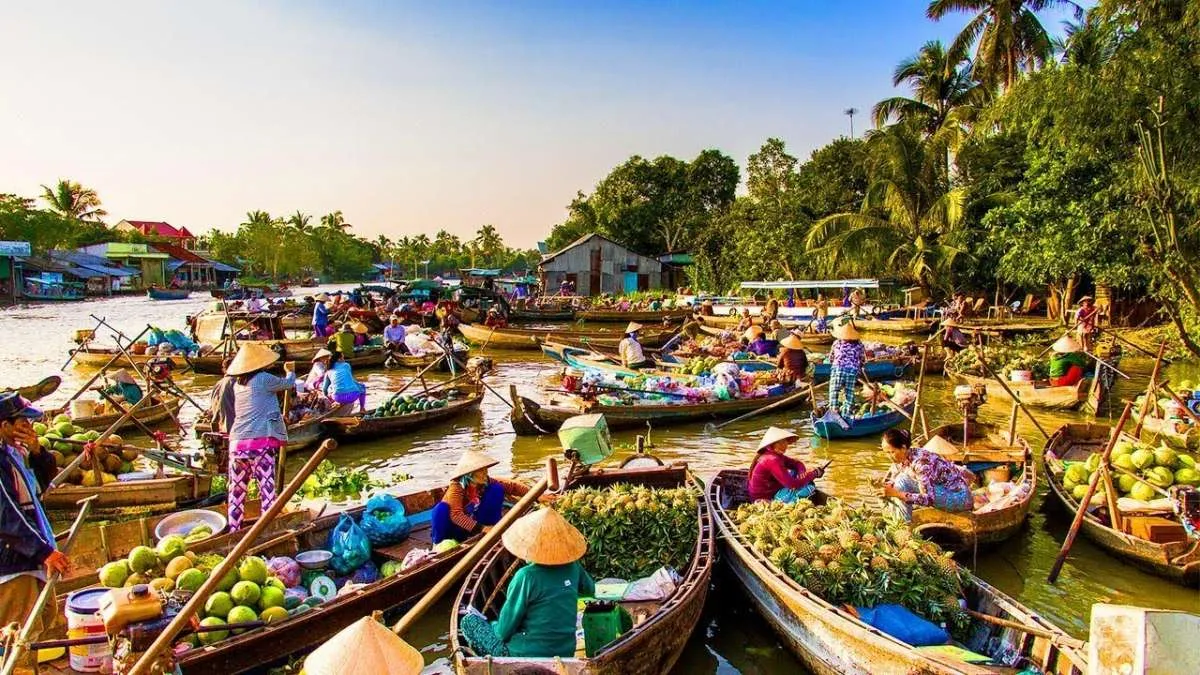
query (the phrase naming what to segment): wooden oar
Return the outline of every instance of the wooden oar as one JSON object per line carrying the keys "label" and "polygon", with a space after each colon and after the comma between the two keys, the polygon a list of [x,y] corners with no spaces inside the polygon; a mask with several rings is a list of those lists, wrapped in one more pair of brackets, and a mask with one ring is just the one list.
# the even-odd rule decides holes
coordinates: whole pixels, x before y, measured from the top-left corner
{"label": "wooden oar", "polygon": [[978,620],[995,625],[1023,632],[1036,637],[1041,637],[1074,649],[1081,649],[1087,646],[1087,642],[1074,638],[1058,634],[1039,628],[982,613],[974,610],[966,609],[965,612],[970,616]]}
{"label": "wooden oar", "polygon": [[910,436],[915,433],[918,415],[916,411],[921,409],[921,396],[923,389],[923,383],[925,372],[926,363],[929,347],[929,343],[922,344],[922,356],[920,361],[916,392],[916,403],[914,409],[914,414],[911,419],[910,430]]}
{"label": "wooden oar", "polygon": [[[124,424],[136,411],[140,407],[145,403],[150,400],[150,396],[145,396],[131,407],[117,420],[96,439],[92,442],[100,446],[104,440]],[[81,452],[65,467],[52,479],[48,487],[56,487],[62,484],[66,479],[70,472],[79,467],[87,453]]]}
{"label": "wooden oar", "polygon": [[1046,439],[1050,439],[1050,434],[1044,429],[1036,418],[1002,378],[991,368],[978,344],[972,345],[972,347],[976,352],[981,364],[990,377],[996,380],[1013,401],[1015,401],[1034,425],[1043,435]]}
{"label": "wooden oar", "polygon": [[774,410],[799,400],[809,395],[809,390],[800,390],[772,404],[751,411],[733,419],[717,424],[710,422],[705,425],[705,432],[711,434],[731,424],[749,419],[760,414]]}
{"label": "wooden oar", "polygon": [[61,377],[52,375],[42,379],[37,384],[15,389],[21,396],[32,402],[36,401],[55,392],[60,386],[62,381]]}
{"label": "wooden oar", "polygon": [[[1101,332],[1105,332],[1111,335],[1117,340],[1152,358],[1155,358],[1155,354],[1140,346],[1124,338],[1114,331],[1112,329],[1100,326],[1096,326]],[[1158,358],[1162,358],[1168,364],[1172,362],[1171,360],[1163,357],[1160,354]]]}
{"label": "wooden oar", "polygon": [[[0,675],[12,675],[17,665],[27,650],[34,626],[40,616],[47,602],[54,597],[54,587],[61,578],[61,573],[57,570],[52,572],[43,587],[31,611],[27,617],[10,652],[5,655],[7,657]],[[98,495],[93,495],[77,502],[80,509],[72,525],[66,540],[60,550],[65,554],[71,550],[79,530],[80,525],[85,521],[91,509],[93,500],[98,499]]]}
{"label": "wooden oar", "polygon": [[[90,378],[64,403],[64,407],[85,391],[89,389],[101,375],[119,359],[124,355],[119,352],[116,353]],[[134,338],[134,342],[148,331],[149,327],[146,328]],[[77,350],[72,350],[72,360],[74,355]],[[71,362],[68,360],[67,364],[64,364],[63,369]]]}
{"label": "wooden oar", "polygon": [[525,495],[477,542],[471,546],[467,554],[432,588],[407,612],[391,628],[398,635],[403,636],[422,615],[439,600],[445,592],[456,585],[461,577],[472,569],[479,559],[489,552],[505,531],[549,488],[553,493],[559,489],[557,464],[554,458],[547,458],[546,463],[546,475],[533,485]]}
{"label": "wooden oar", "polygon": [[129,671],[129,675],[149,675],[160,653],[169,648],[172,641],[189,622],[221,581],[222,577],[231,570],[251,547],[256,539],[284,508],[303,482],[329,453],[337,447],[336,441],[327,438],[319,447],[278,496],[270,508],[241,537],[237,543],[217,567],[213,569],[205,583],[196,591],[180,611],[158,635]]}
{"label": "wooden oar", "polygon": [[1155,485],[1137,474],[1121,467],[1113,466],[1112,469],[1119,474],[1131,476],[1136,480],[1147,485],[1159,494],[1165,497],[1170,497],[1169,492],[1159,486]]}
{"label": "wooden oar", "polygon": [[[1089,482],[1087,491],[1081,500],[1072,524],[1047,578],[1049,583],[1055,583],[1086,515],[1090,501],[1094,494],[1101,478],[1101,471],[1096,471]],[[1114,428],[1100,458],[1100,465],[1108,465],[1111,454],[1132,411],[1132,404],[1127,403],[1117,424]]]}
{"label": "wooden oar", "polygon": [[1133,434],[1134,438],[1139,438],[1143,426],[1144,420],[1153,408],[1155,404],[1154,397],[1154,392],[1157,386],[1159,374],[1164,361],[1163,357],[1166,349],[1166,340],[1164,339],[1161,343],[1146,391],[1140,415]]}

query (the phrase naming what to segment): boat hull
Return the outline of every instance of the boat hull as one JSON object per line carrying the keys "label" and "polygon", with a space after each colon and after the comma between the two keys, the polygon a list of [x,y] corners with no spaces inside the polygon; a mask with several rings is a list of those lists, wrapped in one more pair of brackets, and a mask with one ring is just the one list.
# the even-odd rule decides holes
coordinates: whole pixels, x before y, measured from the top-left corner
{"label": "boat hull", "polygon": [[907,319],[899,318],[887,319],[870,318],[853,320],[855,327],[864,332],[919,335],[931,333],[938,322],[932,319]]}
{"label": "boat hull", "polygon": [[623,323],[634,322],[645,323],[660,322],[665,318],[676,320],[685,319],[691,315],[691,308],[677,308],[679,309],[648,311],[590,310],[583,310],[576,313],[576,318],[586,322],[609,323]]}
{"label": "boat hull", "polygon": [[73,485],[64,485],[47,489],[40,499],[47,510],[77,511],[77,501],[93,496],[98,497],[93,503],[94,509],[106,509],[128,507],[152,507],[161,511],[169,511],[186,502],[207,497],[212,476],[189,474],[168,476],[164,478],[111,483],[102,486],[88,487]]}
{"label": "boat hull", "polygon": [[[1005,382],[1008,386],[1021,400],[1025,406],[1054,410],[1076,410],[1089,403],[1094,379],[1086,378],[1075,385],[1054,387],[1050,386],[1038,386],[1034,383],[1024,382]],[[961,373],[946,369],[946,375],[957,382],[975,385],[980,384],[986,386],[989,397],[996,397],[1007,401],[1009,397],[1003,386],[993,378],[983,377]]]}
{"label": "boat hull", "polygon": [[[888,408],[873,415],[846,420],[850,428],[844,428],[837,423],[817,419],[813,420],[814,431],[820,437],[826,439],[854,438],[879,434],[905,421],[905,415],[894,409]],[[911,415],[915,404],[909,404],[904,411]]]}
{"label": "boat hull", "polygon": [[[872,381],[891,381],[903,378],[908,371],[910,365],[906,362],[900,362],[888,360],[867,361],[863,368],[868,379]],[[816,383],[824,382],[830,378],[832,365],[828,363],[819,363],[812,366],[812,377]]]}
{"label": "boat hull", "polygon": [[[460,324],[459,331],[471,342],[499,349],[534,350],[540,349],[543,342],[550,341],[584,344],[612,349],[616,349],[624,334],[616,330],[596,330],[590,331],[543,329],[499,328],[494,329],[475,324]],[[640,335],[639,341],[645,348],[658,347],[665,343],[673,331],[645,329]]]}
{"label": "boat hull", "polygon": [[85,348],[73,350],[73,363],[78,366],[100,368],[112,361],[113,357],[117,357],[113,363],[118,366],[127,365],[130,361],[139,366],[155,361],[169,360],[175,368],[187,368],[189,364],[188,357],[178,354],[166,355],[129,353],[127,357],[117,350]]}
{"label": "boat hull", "polygon": [[[174,419],[177,415],[182,406],[182,399],[176,398],[167,398],[159,402],[138,408],[134,413],[132,419],[128,419],[115,429],[118,430],[137,427],[137,422],[150,426]],[[121,413],[108,414],[72,419],[73,424],[88,430],[103,431],[108,429],[122,417]],[[46,411],[47,419],[68,411],[62,408]]]}
{"label": "boat hull", "polygon": [[396,436],[411,432],[419,428],[425,428],[468,413],[478,410],[482,399],[482,389],[474,389],[468,393],[468,398],[456,401],[443,408],[422,411],[391,417],[367,419],[361,416],[355,416],[356,423],[344,423],[337,421],[331,421],[326,424],[342,444],[385,437]]}
{"label": "boat hull", "polygon": [[151,300],[178,300],[187,299],[190,295],[191,291],[187,289],[163,289],[151,288],[147,290],[147,297]]}

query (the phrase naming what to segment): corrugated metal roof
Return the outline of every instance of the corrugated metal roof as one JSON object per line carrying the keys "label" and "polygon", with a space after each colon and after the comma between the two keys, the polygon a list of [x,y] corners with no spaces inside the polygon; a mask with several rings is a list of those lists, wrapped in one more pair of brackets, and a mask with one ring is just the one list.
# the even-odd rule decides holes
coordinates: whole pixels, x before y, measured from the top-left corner
{"label": "corrugated metal roof", "polygon": [[141,271],[109,265],[107,259],[77,251],[50,251],[51,258],[69,263],[75,266],[98,272],[102,275],[122,277],[130,277],[139,275]]}

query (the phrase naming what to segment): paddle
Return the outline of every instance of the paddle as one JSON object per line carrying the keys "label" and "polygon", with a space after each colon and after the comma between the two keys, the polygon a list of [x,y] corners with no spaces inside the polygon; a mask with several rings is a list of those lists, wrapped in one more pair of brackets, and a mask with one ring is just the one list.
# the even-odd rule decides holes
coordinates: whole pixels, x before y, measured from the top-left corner
{"label": "paddle", "polygon": [[1164,359],[1164,355],[1166,347],[1166,339],[1161,342],[1157,357],[1150,377],[1142,407],[1133,435],[1139,437],[1146,417],[1153,408],[1154,402],[1154,397],[1153,393],[1157,385],[1159,375]]}
{"label": "paddle", "polygon": [[504,533],[547,489],[556,492],[559,487],[557,464],[552,456],[546,460],[546,475],[533,485],[525,495],[477,542],[470,547],[466,555],[432,588],[407,612],[392,627],[392,631],[402,637],[422,615],[439,600],[444,593],[457,584],[460,578],[474,567],[478,560],[488,553]]}
{"label": "paddle", "polygon": [[216,568],[212,570],[207,580],[192,596],[180,611],[158,635],[129,671],[129,675],[148,675],[159,654],[170,647],[171,642],[190,621],[224,577],[239,561],[258,537],[286,506],[288,502],[305,480],[337,445],[336,441],[327,438],[319,447],[300,470],[284,488],[270,508],[241,537],[233,548]]}
{"label": "paddle", "polygon": [[[1074,519],[1058,555],[1048,575],[1047,581],[1053,584],[1057,579],[1086,514],[1089,503],[1095,492],[1102,475],[1098,470],[1092,476],[1085,494],[1081,500]],[[1131,413],[1132,403],[1126,403],[1124,410],[1116,426],[1113,430],[1100,457],[1100,464],[1105,466],[1109,464],[1111,454]]]}
{"label": "paddle", "polygon": [[990,377],[996,380],[1013,401],[1017,404],[1046,439],[1050,439],[1050,434],[1044,429],[1033,414],[1028,409],[1020,399],[1011,389],[1005,381],[991,368],[978,344],[974,344],[971,348],[975,350],[981,364]]}
{"label": "paddle", "polygon": [[[14,644],[10,646],[10,652],[6,653],[7,658],[2,669],[0,675],[12,675],[17,665],[27,650],[36,620],[40,617],[47,602],[54,597],[54,587],[61,578],[61,573],[57,570],[52,572],[43,587],[31,611],[28,615],[22,627]],[[93,500],[98,499],[98,495],[93,495],[77,502],[80,509],[72,525],[66,540],[60,550],[65,554],[72,548],[81,524],[85,521],[91,509]]]}
{"label": "paddle", "polygon": [[711,434],[731,424],[749,419],[762,413],[768,412],[788,405],[809,395],[809,390],[798,391],[787,397],[769,405],[756,409],[733,419],[717,424],[710,422],[705,424],[705,433]]}

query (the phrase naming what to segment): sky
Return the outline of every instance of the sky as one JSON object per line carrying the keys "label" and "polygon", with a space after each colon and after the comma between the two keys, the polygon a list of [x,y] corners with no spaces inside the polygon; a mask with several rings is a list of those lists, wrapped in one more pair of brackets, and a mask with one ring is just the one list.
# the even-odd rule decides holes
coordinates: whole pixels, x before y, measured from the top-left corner
{"label": "sky", "polygon": [[[968,18],[959,14],[936,23],[924,18],[925,0],[757,2],[591,2],[512,0],[507,2],[207,1],[202,3],[64,0],[7,4],[0,28],[0,62],[6,89],[0,107],[0,191],[36,197],[41,186],[66,177],[97,190],[113,224],[119,219],[162,220],[197,231],[235,228],[249,210],[318,215],[340,209],[359,235],[410,236],[444,229],[468,239],[484,223],[494,224],[510,246],[530,248],[560,222],[577,190],[587,191],[630,155],[692,157],[707,148],[721,149],[741,165],[769,137],[779,137],[801,158],[850,129],[844,109],[856,107],[855,134],[862,135],[873,103],[897,92],[890,83],[893,66],[931,39],[951,40]],[[1045,15],[1043,23],[1057,29],[1062,13]]]}

